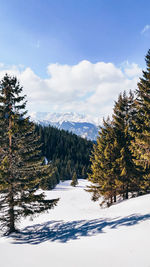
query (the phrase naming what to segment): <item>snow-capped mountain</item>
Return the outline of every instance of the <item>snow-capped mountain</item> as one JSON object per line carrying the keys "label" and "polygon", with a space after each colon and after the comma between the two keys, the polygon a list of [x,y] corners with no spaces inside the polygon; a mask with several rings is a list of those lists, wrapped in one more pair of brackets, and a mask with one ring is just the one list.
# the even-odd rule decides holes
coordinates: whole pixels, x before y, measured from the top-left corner
{"label": "snow-capped mountain", "polygon": [[29,114],[32,120],[42,125],[46,126],[50,125],[58,128],[66,130],[88,139],[92,140],[96,140],[98,133],[98,129],[97,125],[98,123],[98,119],[93,120],[93,118],[89,116],[87,116],[73,112],[61,113],[38,112],[37,112],[33,112]]}

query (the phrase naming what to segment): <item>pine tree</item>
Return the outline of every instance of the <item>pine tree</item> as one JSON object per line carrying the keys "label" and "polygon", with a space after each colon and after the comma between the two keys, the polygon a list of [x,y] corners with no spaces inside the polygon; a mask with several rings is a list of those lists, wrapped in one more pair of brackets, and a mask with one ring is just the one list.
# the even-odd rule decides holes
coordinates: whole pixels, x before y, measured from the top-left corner
{"label": "pine tree", "polygon": [[85,166],[83,166],[82,169],[81,177],[84,179],[87,178],[87,172]]}
{"label": "pine tree", "polygon": [[74,187],[78,184],[77,175],[75,171],[74,172],[72,177],[72,181],[70,185]]}
{"label": "pine tree", "polygon": [[97,200],[102,196],[104,197],[104,201],[100,204],[107,203],[108,207],[114,201],[116,201],[116,164],[115,160],[116,158],[116,143],[114,131],[111,120],[108,117],[107,121],[103,120],[103,125],[104,126],[100,127],[99,136],[97,139],[97,144],[94,145],[94,149],[91,158],[91,171],[88,176],[89,181],[91,181],[92,185],[88,187],[87,191],[93,193],[92,200],[96,201]]}
{"label": "pine tree", "polygon": [[34,215],[49,209],[55,206],[58,200],[59,199],[45,200],[44,194],[42,193],[37,194],[37,189],[40,182],[41,178],[49,176],[50,166],[48,165],[43,165],[43,159],[41,155],[39,140],[38,136],[35,133],[35,127],[33,123],[29,121],[29,117],[25,116],[27,112],[25,110],[26,105],[25,96],[20,95],[23,89],[18,82],[16,77],[11,77],[6,74],[0,83],[0,157],[0,207],[1,217],[0,219],[2,227],[6,228],[8,234],[16,231],[16,222],[23,216]]}
{"label": "pine tree", "polygon": [[114,130],[116,135],[118,147],[118,153],[116,161],[117,161],[118,167],[118,192],[123,195],[124,198],[128,198],[128,193],[134,191],[138,188],[138,182],[139,184],[138,177],[139,173],[137,172],[136,167],[134,163],[134,158],[132,153],[130,149],[131,143],[133,139],[130,132],[134,130],[134,126],[132,121],[135,114],[134,101],[134,97],[131,91],[130,92],[129,96],[127,96],[125,91],[124,93],[119,95],[118,101],[115,104],[114,109],[113,120]]}
{"label": "pine tree", "polygon": [[135,100],[136,108],[136,116],[134,120],[134,124],[136,129],[136,133],[134,135],[135,138],[132,143],[132,151],[135,157],[135,162],[138,168],[141,168],[143,171],[143,180],[141,186],[141,190],[146,191],[146,192],[150,191],[150,50],[149,50],[145,58],[146,62],[146,69],[147,70],[143,71],[143,76],[140,80],[138,84],[138,87],[136,91],[136,102]]}

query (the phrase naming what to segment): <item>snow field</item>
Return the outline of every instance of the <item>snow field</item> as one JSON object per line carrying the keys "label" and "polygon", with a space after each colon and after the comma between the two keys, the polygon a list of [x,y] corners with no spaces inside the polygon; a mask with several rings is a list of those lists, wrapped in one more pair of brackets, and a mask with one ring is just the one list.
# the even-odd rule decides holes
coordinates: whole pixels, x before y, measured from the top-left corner
{"label": "snow field", "polygon": [[21,230],[21,233],[8,238],[4,236],[0,238],[1,267],[46,267],[50,266],[55,267],[92,267],[90,266],[99,267],[150,267],[150,255],[149,251],[150,243],[149,235],[150,229],[150,195],[143,196],[124,201],[109,208],[101,209],[98,202],[92,202],[90,193],[85,192],[84,188],[90,183],[85,180],[79,180],[79,185],[74,188],[70,186],[70,181],[66,181],[58,185],[54,190],[46,192],[48,198],[61,198],[57,206],[48,213],[43,214],[31,221],[28,219],[22,220],[18,226]]}

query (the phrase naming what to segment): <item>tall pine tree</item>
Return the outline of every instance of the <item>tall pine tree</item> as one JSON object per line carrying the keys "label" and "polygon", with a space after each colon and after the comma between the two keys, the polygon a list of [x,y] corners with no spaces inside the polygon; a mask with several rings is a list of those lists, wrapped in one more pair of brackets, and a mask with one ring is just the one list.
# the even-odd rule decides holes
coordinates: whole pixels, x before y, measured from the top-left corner
{"label": "tall pine tree", "polygon": [[134,120],[134,124],[136,129],[135,135],[133,132],[135,138],[133,140],[131,149],[135,157],[135,162],[138,168],[142,168],[143,170],[144,175],[143,176],[143,180],[141,185],[141,189],[145,191],[150,191],[150,50],[149,50],[145,58],[146,62],[146,69],[147,70],[143,71],[143,76],[140,80],[138,84],[138,87],[136,91],[136,95],[137,95],[135,103],[136,103],[136,116]]}
{"label": "tall pine tree", "polygon": [[108,117],[107,121],[103,120],[103,125],[100,129],[99,133],[99,137],[97,139],[97,144],[94,145],[94,149],[91,158],[91,171],[88,176],[88,178],[92,183],[92,185],[88,187],[87,191],[92,192],[93,195],[92,198],[95,201],[99,199],[102,195],[104,197],[104,201],[101,203],[107,203],[108,207],[114,201],[116,201],[116,164],[115,160],[116,158],[116,145],[115,135],[112,123],[110,119]]}
{"label": "tall pine tree", "polygon": [[114,109],[113,118],[113,122],[115,134],[117,139],[118,149],[118,154],[116,160],[116,161],[118,165],[118,178],[117,180],[118,184],[117,189],[118,193],[122,194],[124,198],[128,198],[128,193],[137,190],[139,182],[138,180],[138,176],[139,174],[134,163],[134,158],[130,148],[133,138],[130,132],[134,130],[133,119],[134,115],[135,117],[134,97],[131,91],[130,90],[129,96],[127,96],[125,91],[124,93],[119,95],[118,100],[115,104]]}
{"label": "tall pine tree", "polygon": [[34,215],[49,209],[55,206],[58,200],[59,199],[45,200],[44,194],[36,192],[41,179],[41,178],[50,176],[51,169],[49,165],[44,165],[40,150],[39,138],[35,133],[35,128],[33,123],[29,121],[29,117],[25,117],[26,113],[25,109],[26,105],[25,96],[21,96],[22,88],[16,78],[17,77],[11,77],[6,74],[0,83],[0,207],[1,217],[0,219],[2,227],[6,228],[8,235],[16,230],[16,222],[23,216]]}

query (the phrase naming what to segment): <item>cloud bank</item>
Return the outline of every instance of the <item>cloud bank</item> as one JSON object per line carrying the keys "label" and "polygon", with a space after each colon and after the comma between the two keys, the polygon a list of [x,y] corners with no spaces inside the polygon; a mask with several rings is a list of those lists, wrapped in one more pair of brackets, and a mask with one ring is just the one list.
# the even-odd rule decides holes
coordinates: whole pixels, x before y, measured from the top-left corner
{"label": "cloud bank", "polygon": [[117,98],[119,93],[125,90],[136,89],[138,79],[141,74],[141,70],[138,65],[134,63],[130,64],[126,62],[119,67],[116,66],[112,63],[98,62],[94,64],[86,60],[84,60],[73,66],[67,65],[53,64],[49,64],[47,68],[47,78],[43,79],[36,75],[31,68],[23,68],[23,66],[14,66],[8,67],[1,63],[0,64],[0,80],[6,72],[11,75],[17,76],[24,89],[24,93],[27,95],[28,103],[27,107],[29,111],[65,112],[73,111],[90,115],[94,117],[97,116],[101,118],[111,115],[114,102]]}

